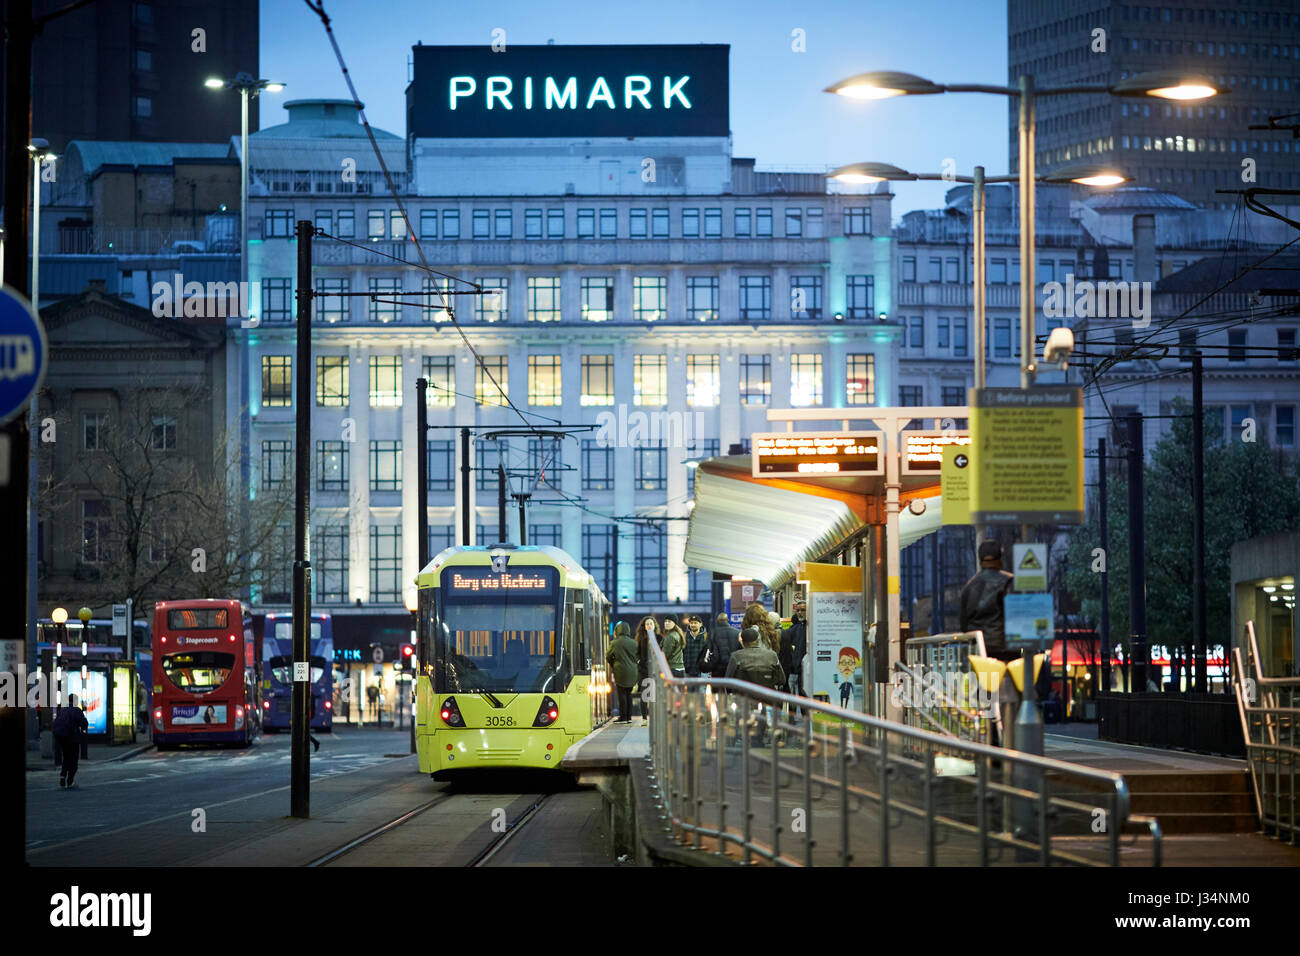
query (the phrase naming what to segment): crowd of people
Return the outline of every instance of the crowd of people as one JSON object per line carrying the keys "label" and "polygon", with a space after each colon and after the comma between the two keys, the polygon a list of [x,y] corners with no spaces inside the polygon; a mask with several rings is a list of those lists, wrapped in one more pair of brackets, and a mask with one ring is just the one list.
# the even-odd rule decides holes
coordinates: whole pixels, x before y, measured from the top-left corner
{"label": "crowd of people", "polygon": [[710,630],[696,613],[687,615],[680,622],[675,614],[646,615],[637,623],[635,633],[626,621],[617,622],[606,657],[616,694],[617,722],[627,723],[633,720],[633,698],[639,699],[641,723],[648,723],[649,695],[643,692],[652,676],[651,639],[658,643],[674,677],[734,678],[801,696],[807,646],[806,607],[802,597],[793,606],[791,627],[783,629],[780,615],[755,602],[746,608],[740,630],[732,626],[726,613],[718,614]]}

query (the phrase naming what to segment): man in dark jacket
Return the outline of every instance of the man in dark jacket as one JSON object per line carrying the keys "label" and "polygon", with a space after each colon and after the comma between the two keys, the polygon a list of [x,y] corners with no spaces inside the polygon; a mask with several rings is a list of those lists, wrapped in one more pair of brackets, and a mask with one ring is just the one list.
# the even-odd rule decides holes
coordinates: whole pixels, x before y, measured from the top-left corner
{"label": "man in dark jacket", "polygon": [[[730,656],[725,676],[753,683],[769,689],[783,690],[786,682],[785,674],[780,664],[778,655],[761,641],[761,634],[757,627],[749,627],[741,631],[741,647]],[[763,746],[766,737],[767,723],[764,704],[755,706],[753,746]]]}
{"label": "man in dark jacket", "polygon": [[702,671],[701,660],[708,643],[709,637],[699,617],[692,614],[687,620],[687,631],[684,655],[684,662],[687,675],[691,677],[699,677]]}
{"label": "man in dark jacket", "polygon": [[960,595],[960,627],[962,631],[979,630],[983,632],[986,654],[1001,660],[1013,660],[1018,654],[1006,650],[1004,600],[1013,583],[1013,575],[1001,569],[1002,550],[998,542],[989,540],[981,543],[978,550],[980,569],[964,586]]}
{"label": "man in dark jacket", "polygon": [[754,683],[766,688],[776,690],[784,690],[786,679],[777,654],[768,647],[760,644],[760,632],[756,627],[750,627],[741,632],[741,648],[731,654],[724,676]]}
{"label": "man in dark jacket", "polygon": [[802,599],[797,599],[793,607],[791,626],[782,632],[780,648],[780,663],[786,675],[789,692],[796,695],[803,695],[801,667],[806,651],[806,606]]}
{"label": "man in dark jacket", "polygon": [[731,626],[726,613],[718,613],[716,623],[705,651],[707,659],[702,660],[702,671],[707,669],[712,677],[722,677],[726,675],[730,657],[739,647],[740,632]]}
{"label": "man in dark jacket", "polygon": [[606,660],[610,667],[612,680],[617,690],[618,723],[631,723],[633,689],[636,685],[638,674],[638,649],[636,643],[632,638],[629,626],[621,620],[615,627],[613,640],[606,654]]}
{"label": "man in dark jacket", "polygon": [[60,772],[60,788],[73,788],[80,754],[82,735],[88,732],[88,723],[75,695],[70,695],[68,705],[59,708],[54,719],[52,729],[56,744],[56,750],[62,753],[62,764]]}

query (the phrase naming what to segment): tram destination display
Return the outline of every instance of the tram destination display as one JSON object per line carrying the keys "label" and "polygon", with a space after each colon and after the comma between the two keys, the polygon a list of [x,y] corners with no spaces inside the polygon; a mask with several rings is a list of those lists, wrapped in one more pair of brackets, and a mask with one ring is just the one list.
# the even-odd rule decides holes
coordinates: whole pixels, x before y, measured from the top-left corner
{"label": "tram destination display", "polygon": [[759,477],[871,476],[883,474],[883,459],[880,453],[881,432],[800,432],[756,433],[752,434],[752,476]]}

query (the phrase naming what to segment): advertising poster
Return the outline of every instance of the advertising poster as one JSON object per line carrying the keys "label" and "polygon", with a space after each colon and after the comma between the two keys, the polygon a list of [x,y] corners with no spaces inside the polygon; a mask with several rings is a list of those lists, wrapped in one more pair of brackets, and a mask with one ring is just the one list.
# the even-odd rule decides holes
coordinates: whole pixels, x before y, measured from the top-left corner
{"label": "advertising poster", "polygon": [[200,725],[205,724],[224,725],[226,721],[226,714],[227,708],[225,704],[215,704],[201,705],[173,705],[172,712],[172,723],[176,725]]}
{"label": "advertising poster", "polygon": [[89,671],[85,682],[83,684],[81,670],[77,668],[64,671],[64,694],[75,694],[86,716],[89,734],[105,734],[107,730],[107,675],[101,671]]}
{"label": "advertising poster", "polygon": [[1020,649],[1027,647],[1034,650],[1050,646],[1054,638],[1054,596],[1050,593],[1008,593],[1005,598],[1005,633],[1007,648]]}
{"label": "advertising poster", "polygon": [[731,596],[728,602],[727,612],[729,620],[732,626],[738,629],[742,626],[745,610],[749,605],[758,601],[763,589],[762,581],[733,581],[730,586]]}
{"label": "advertising poster", "polygon": [[816,592],[809,595],[810,649],[813,655],[811,695],[847,709],[863,711],[863,692],[864,670],[862,656],[862,596],[860,592]]}

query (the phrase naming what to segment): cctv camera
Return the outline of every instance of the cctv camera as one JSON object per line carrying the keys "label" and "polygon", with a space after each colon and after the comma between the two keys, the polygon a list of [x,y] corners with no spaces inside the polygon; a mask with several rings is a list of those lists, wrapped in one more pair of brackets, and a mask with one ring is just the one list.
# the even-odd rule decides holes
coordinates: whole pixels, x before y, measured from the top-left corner
{"label": "cctv camera", "polygon": [[1043,356],[1045,364],[1057,364],[1060,370],[1065,370],[1068,366],[1068,360],[1074,349],[1074,337],[1071,329],[1064,327],[1059,327],[1052,330],[1044,347]]}

